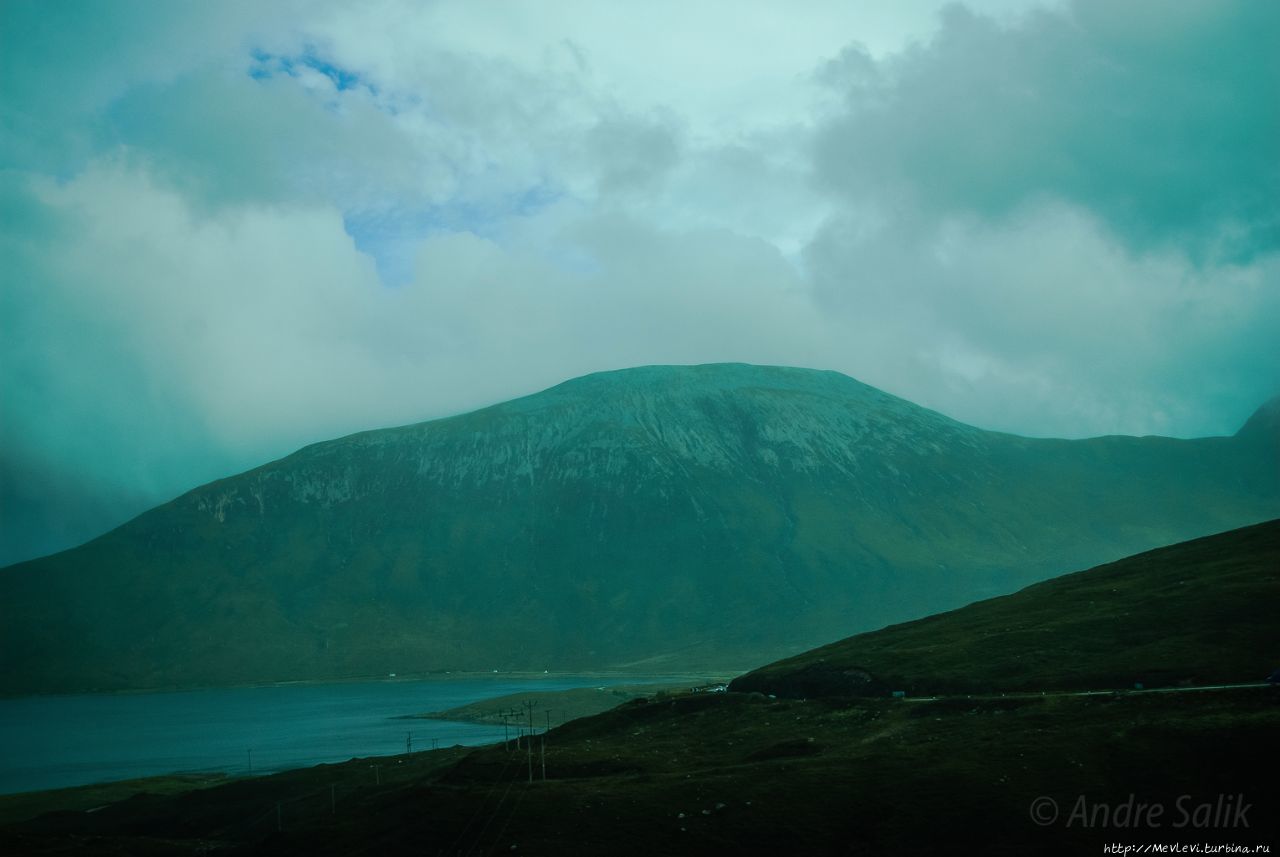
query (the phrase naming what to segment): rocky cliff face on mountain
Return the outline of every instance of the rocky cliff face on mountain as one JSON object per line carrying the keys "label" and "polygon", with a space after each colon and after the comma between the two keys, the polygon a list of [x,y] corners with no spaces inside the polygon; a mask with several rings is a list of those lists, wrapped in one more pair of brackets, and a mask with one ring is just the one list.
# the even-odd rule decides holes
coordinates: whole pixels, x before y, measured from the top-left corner
{"label": "rocky cliff face on mountain", "polygon": [[972,428],[832,372],[738,365],[641,368],[582,377],[538,394],[461,416],[319,443],[255,470],[203,486],[79,548],[0,570],[0,689],[9,693],[212,684],[458,670],[635,670],[749,666],[856,632],[946,609],[1123,555],[1280,515],[1280,456],[1263,412],[1235,437],[1192,440],[1119,437],[1074,441],[1029,439]]}

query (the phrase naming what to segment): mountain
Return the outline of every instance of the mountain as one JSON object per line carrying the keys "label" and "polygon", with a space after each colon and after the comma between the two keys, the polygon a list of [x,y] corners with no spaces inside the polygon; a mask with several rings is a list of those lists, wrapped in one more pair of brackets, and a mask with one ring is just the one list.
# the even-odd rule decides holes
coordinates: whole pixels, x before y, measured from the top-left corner
{"label": "mountain", "polygon": [[1260,681],[1280,666],[1280,629],[1273,612],[1280,595],[1280,519],[1261,524],[1156,550],[1038,584],[1008,596],[987,600],[950,612],[851,637],[756,670],[731,682],[731,690],[790,696],[886,695],[894,688],[915,695],[1041,691],[1226,684]]}
{"label": "mountain", "polygon": [[1109,437],[1075,441],[1034,439],[978,430],[832,372],[739,365],[640,368],[585,376],[534,395],[464,415],[316,444],[263,467],[198,488],[76,549],[0,569],[0,691],[14,693],[202,685],[460,670],[662,670],[767,661],[848,635],[1015,590],[1033,581],[1165,544],[1280,516],[1280,455],[1265,412],[1234,437],[1197,439]]}

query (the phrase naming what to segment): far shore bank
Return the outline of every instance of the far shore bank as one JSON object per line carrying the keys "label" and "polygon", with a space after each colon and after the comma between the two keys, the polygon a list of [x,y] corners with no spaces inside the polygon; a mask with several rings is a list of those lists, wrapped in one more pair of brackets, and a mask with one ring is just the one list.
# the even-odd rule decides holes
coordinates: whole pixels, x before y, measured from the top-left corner
{"label": "far shore bank", "polygon": [[729,676],[701,676],[648,683],[618,684],[568,689],[540,691],[536,690],[498,696],[440,711],[405,715],[404,719],[442,720],[499,726],[508,724],[515,728],[529,725],[524,718],[532,715],[534,730],[557,725],[579,718],[599,714],[638,698],[650,699],[713,687],[723,689],[728,681]]}

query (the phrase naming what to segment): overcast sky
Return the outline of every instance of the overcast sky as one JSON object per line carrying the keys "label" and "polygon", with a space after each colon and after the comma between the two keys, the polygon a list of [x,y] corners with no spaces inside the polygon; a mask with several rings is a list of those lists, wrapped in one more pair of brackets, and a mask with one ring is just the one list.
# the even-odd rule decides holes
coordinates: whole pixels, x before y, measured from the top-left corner
{"label": "overcast sky", "polygon": [[742,361],[834,369],[981,427],[1034,435],[1231,434],[1280,384],[1280,51],[1280,2],[939,2],[927,0],[776,2],[496,2],[3,2],[0,6],[0,390],[0,563],[77,543],[191,487],[342,433],[442,416],[537,390],[581,373],[643,364]]}

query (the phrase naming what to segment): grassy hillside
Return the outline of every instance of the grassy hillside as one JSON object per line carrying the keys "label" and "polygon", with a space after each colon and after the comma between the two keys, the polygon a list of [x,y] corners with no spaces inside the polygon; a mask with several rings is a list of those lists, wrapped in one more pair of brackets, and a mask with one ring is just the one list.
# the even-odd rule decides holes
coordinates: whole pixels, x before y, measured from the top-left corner
{"label": "grassy hillside", "polygon": [[882,695],[896,689],[917,694],[1117,688],[1260,681],[1280,665],[1280,627],[1274,610],[1280,601],[1280,520],[1160,549],[1028,587],[1012,595],[983,601],[954,611],[860,635],[763,667],[733,681],[732,689],[798,697],[839,694]]}

